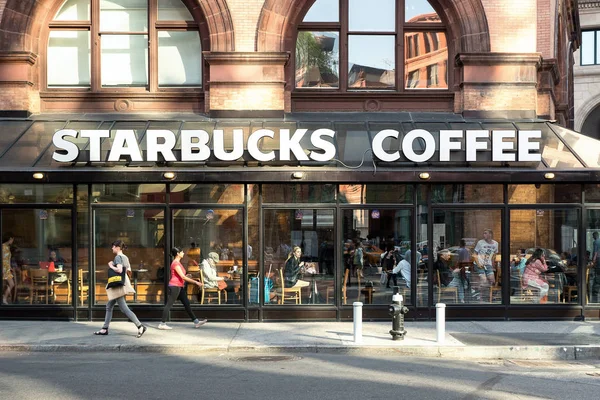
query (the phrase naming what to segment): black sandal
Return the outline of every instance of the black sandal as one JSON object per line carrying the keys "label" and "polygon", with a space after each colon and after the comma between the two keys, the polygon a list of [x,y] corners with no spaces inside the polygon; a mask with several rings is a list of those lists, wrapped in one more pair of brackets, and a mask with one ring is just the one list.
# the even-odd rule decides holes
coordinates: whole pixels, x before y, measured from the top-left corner
{"label": "black sandal", "polygon": [[[103,328],[99,331],[94,332],[94,335],[108,335],[108,328]],[[103,331],[105,332],[102,332]]]}
{"label": "black sandal", "polygon": [[[138,328],[138,333],[136,337],[139,338],[141,338],[144,333],[145,333],[147,329],[146,326],[142,325],[139,327]],[[141,332],[140,330],[141,328]]]}

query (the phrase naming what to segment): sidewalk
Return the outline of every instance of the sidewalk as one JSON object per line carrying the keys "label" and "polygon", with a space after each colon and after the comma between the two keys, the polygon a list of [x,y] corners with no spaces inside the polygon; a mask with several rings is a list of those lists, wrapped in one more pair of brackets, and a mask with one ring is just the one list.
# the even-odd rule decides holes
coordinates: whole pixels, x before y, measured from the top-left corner
{"label": "sidewalk", "polygon": [[136,327],[129,322],[112,322],[109,336],[93,336],[93,332],[101,327],[102,322],[6,321],[0,321],[0,351],[91,352],[97,351],[178,353],[203,352],[336,352],[372,354],[393,352],[404,356],[486,359],[508,358],[521,359],[557,359],[564,360],[587,359],[600,359],[600,322],[550,321],[533,322],[495,321],[447,321],[445,343],[437,343],[435,322],[407,322],[405,328],[408,332],[404,340],[392,341],[389,332],[392,322],[363,322],[363,340],[361,344],[354,343],[353,324],[349,322],[276,322],[262,323],[210,322],[196,330],[191,323],[173,322],[171,331],[157,330],[158,322],[147,322],[148,330],[142,338],[136,339]]}

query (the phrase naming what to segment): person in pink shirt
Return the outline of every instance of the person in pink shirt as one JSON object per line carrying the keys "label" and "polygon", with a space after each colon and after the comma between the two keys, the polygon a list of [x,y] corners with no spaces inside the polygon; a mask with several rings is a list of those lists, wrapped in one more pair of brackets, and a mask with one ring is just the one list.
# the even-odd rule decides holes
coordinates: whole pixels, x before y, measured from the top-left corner
{"label": "person in pink shirt", "polygon": [[171,249],[171,254],[174,258],[170,268],[171,276],[168,286],[168,297],[167,304],[164,309],[162,316],[161,324],[159,324],[158,329],[165,330],[173,329],[166,324],[169,313],[176,300],[180,300],[184,306],[187,313],[194,323],[195,328],[198,328],[207,322],[206,318],[199,319],[196,317],[191,309],[189,300],[187,297],[187,292],[184,288],[184,281],[201,287],[203,283],[192,279],[186,275],[186,271],[181,263],[181,260],[185,254],[181,249],[175,247]]}
{"label": "person in pink shirt", "polygon": [[540,301],[548,294],[549,286],[547,282],[541,277],[541,274],[547,271],[548,267],[545,260],[543,249],[537,248],[529,259],[527,260],[522,279],[522,284],[523,290],[530,286],[539,290],[539,297]]}

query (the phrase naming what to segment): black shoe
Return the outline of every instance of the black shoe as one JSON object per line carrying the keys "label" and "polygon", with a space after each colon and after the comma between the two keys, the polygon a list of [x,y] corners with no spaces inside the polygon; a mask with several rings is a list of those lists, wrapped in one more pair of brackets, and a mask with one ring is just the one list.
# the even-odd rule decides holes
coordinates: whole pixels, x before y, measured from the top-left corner
{"label": "black shoe", "polygon": [[94,332],[94,335],[108,335],[108,328],[103,328],[99,331]]}
{"label": "black shoe", "polygon": [[141,338],[144,333],[145,333],[147,329],[146,326],[142,325],[139,327],[138,328],[138,333],[136,337],[139,338]]}

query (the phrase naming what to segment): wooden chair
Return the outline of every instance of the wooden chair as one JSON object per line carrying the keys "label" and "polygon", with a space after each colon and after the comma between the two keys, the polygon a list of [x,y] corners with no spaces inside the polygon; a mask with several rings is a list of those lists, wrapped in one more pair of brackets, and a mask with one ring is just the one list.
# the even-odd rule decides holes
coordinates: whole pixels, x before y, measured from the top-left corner
{"label": "wooden chair", "polygon": [[83,305],[87,299],[89,295],[89,282],[84,283],[83,274],[84,274],[84,270],[82,269],[78,269],[78,271],[77,288],[79,305]]}
{"label": "wooden chair", "polygon": [[34,299],[38,299],[45,298],[45,303],[48,304],[49,300],[48,269],[30,269],[29,272],[31,281],[30,292],[30,304],[32,304]]}
{"label": "wooden chair", "polygon": [[436,269],[437,278],[438,286],[437,284],[438,294],[438,301],[442,302],[445,297],[446,294],[448,294],[452,297],[449,297],[454,300],[454,304],[458,302],[458,288],[456,287],[443,287],[441,283],[440,276],[440,271]]}
{"label": "wooden chair", "polygon": [[54,281],[53,285],[54,303],[57,304],[67,304],[67,305],[71,304],[71,292],[72,294],[71,285],[71,270],[62,273],[67,273],[67,280],[63,282],[58,282]]}
{"label": "wooden chair", "polygon": [[227,303],[227,293],[225,289],[213,288],[206,288],[205,286],[206,282],[204,278],[202,269],[200,267],[200,273],[201,281],[205,284],[201,288],[201,299],[200,304],[204,304],[205,296],[208,303],[209,301],[217,299],[219,306],[221,303],[221,294],[224,294],[224,299]]}
{"label": "wooden chair", "polygon": [[494,272],[494,285],[490,286],[489,295],[489,303],[493,303],[494,296],[500,295],[500,299],[501,301],[502,293],[502,289],[500,285],[501,279],[501,267],[497,266],[496,270]]}
{"label": "wooden chair", "polygon": [[277,295],[279,304],[285,304],[285,300],[294,300],[296,304],[301,304],[301,287],[285,288],[285,283],[283,275],[283,268],[279,268],[279,272],[280,286],[276,290]]}
{"label": "wooden chair", "polygon": [[28,270],[22,269],[19,273],[15,273],[14,276],[15,285],[12,294],[13,298],[13,302],[19,302],[21,296],[24,300],[29,297],[30,297],[31,293],[31,282],[29,277]]}
{"label": "wooden chair", "polygon": [[[347,284],[349,273],[349,269],[345,269],[344,276],[342,286],[342,296],[343,304],[347,304]],[[328,286],[327,288],[326,297],[326,301],[328,305],[330,297],[333,297],[334,290],[334,286]]]}

